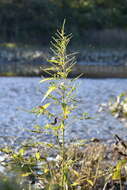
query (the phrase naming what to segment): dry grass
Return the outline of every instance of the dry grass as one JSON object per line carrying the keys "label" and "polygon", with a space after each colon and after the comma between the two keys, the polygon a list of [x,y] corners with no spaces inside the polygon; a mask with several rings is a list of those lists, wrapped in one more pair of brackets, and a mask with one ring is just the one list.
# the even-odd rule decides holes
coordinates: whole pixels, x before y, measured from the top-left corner
{"label": "dry grass", "polygon": [[[109,190],[111,189],[122,190],[126,189],[126,182],[127,180],[125,167],[126,165],[126,149],[123,144],[125,143],[121,139],[117,139],[116,144],[109,145],[102,142],[91,142],[87,144],[85,143],[81,145],[75,144],[66,145],[65,152],[65,164],[66,180],[67,188],[65,189],[72,190]],[[53,148],[45,148],[45,146],[40,145],[33,148],[28,148],[23,157],[19,156],[20,157],[14,157],[17,159],[12,158],[12,166],[14,171],[14,164],[17,165],[16,170],[18,179],[20,178],[22,182],[22,186],[24,183],[31,184],[31,189],[57,190],[61,190],[61,187],[59,185],[61,178],[61,156],[59,151],[56,146],[53,150]],[[40,157],[37,161],[37,152],[40,152]],[[120,175],[119,177],[117,169],[120,164],[120,169],[119,171]],[[24,190],[28,190],[28,186]],[[123,166],[123,160],[125,164]],[[10,154],[8,158],[10,159]],[[32,162],[32,164],[29,163]]]}

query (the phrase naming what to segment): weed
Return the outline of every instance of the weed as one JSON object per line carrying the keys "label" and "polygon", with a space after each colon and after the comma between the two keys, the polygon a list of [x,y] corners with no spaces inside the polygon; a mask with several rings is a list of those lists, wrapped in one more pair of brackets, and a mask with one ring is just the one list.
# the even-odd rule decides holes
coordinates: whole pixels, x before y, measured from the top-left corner
{"label": "weed", "polygon": [[[30,185],[27,189],[35,188],[33,189],[56,190],[78,190],[76,189],[88,190],[95,189],[93,190],[105,189],[110,180],[121,180],[121,168],[126,166],[125,160],[120,161],[116,166],[115,171],[106,158],[108,155],[107,147],[99,142],[97,143],[94,142],[89,144],[84,141],[78,141],[74,144],[67,144],[65,134],[70,120],[74,120],[73,112],[76,110],[78,101],[77,102],[75,90],[76,90],[75,79],[68,80],[68,76],[72,69],[75,63],[75,53],[67,54],[67,47],[72,35],[66,35],[64,29],[65,21],[60,31],[57,31],[56,36],[53,40],[51,50],[53,54],[52,58],[47,61],[51,64],[48,68],[42,69],[52,77],[48,78],[44,78],[39,82],[44,83],[48,83],[48,88],[44,95],[40,106],[33,108],[30,112],[38,116],[42,116],[46,118],[48,122],[43,126],[35,125],[31,133],[36,135],[50,134],[53,140],[49,142],[39,141],[23,144],[18,150],[7,147],[1,148],[1,151],[7,155],[5,160],[9,160],[9,162],[4,161],[4,165],[9,167],[13,170],[15,170],[22,180],[23,184],[26,178],[30,183]],[[87,119],[89,118],[87,114],[82,114],[81,119]]]}

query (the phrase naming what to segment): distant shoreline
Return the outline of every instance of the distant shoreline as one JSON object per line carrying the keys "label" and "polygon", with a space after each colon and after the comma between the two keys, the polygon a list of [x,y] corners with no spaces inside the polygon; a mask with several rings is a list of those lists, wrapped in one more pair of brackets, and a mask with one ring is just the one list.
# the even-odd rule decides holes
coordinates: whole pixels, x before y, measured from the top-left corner
{"label": "distant shoreline", "polygon": [[[120,78],[127,78],[127,49],[118,49],[102,48],[100,49],[86,48],[85,47],[78,51],[80,52],[77,56],[77,63],[74,68],[70,76],[70,77],[74,77],[82,73],[83,73],[82,77],[87,78]],[[48,51],[48,48],[42,48],[32,47],[24,48],[12,46],[9,45],[9,47],[5,47],[1,46],[0,49],[0,76],[26,76],[30,77],[39,76],[45,75],[43,76],[49,76],[43,72],[40,68],[40,67],[44,68],[48,65],[46,60],[50,57],[51,57]]]}
{"label": "distant shoreline", "polygon": [[[75,66],[72,72],[69,76],[71,78],[75,77],[81,74],[82,74],[81,78],[127,78],[127,66],[84,66],[79,65]],[[18,77],[16,76],[23,77],[37,77],[42,76],[49,77],[49,75],[48,75],[43,72],[39,72],[39,69],[37,74],[37,72],[32,71],[28,73],[19,73],[17,74],[9,72],[7,73],[0,73],[0,77]]]}

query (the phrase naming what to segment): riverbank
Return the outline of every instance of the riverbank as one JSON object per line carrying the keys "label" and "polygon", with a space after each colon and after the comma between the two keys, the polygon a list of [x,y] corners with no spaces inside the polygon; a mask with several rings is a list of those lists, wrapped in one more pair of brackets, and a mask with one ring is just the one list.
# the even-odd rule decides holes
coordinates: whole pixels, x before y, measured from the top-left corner
{"label": "riverbank", "polygon": [[[127,76],[127,50],[125,49],[114,49],[102,48],[98,49],[85,47],[80,49],[78,54],[77,55],[77,63],[74,68],[70,77],[73,77],[80,74],[81,73],[83,73],[83,77],[103,78],[104,77],[113,77],[126,78]],[[46,48],[43,47],[32,47],[26,46],[22,47],[18,46],[17,48],[16,44],[7,44],[0,46],[0,76],[39,76],[43,75],[47,76],[40,67],[44,69],[47,65],[47,59],[51,56],[47,46]]]}
{"label": "riverbank", "polygon": [[[126,189],[127,187],[126,166],[127,162],[126,157],[126,141],[115,135],[113,143],[109,144],[108,143],[104,143],[98,139],[94,139],[90,141],[85,140],[73,142],[65,145],[65,161],[68,174],[69,174],[67,180],[72,183],[67,183],[68,187],[73,187],[74,190],[81,190],[85,189],[90,190],[92,189],[97,190],[110,190],[114,189],[119,190],[122,188]],[[27,149],[25,149],[25,144],[18,147],[13,147],[13,149],[2,148],[3,155],[1,157],[1,167],[0,165],[1,173],[0,189],[8,189],[9,186],[11,190],[12,189],[26,189],[24,190],[32,189],[36,189],[40,190],[49,187],[49,185],[55,189],[61,189],[58,182],[61,176],[60,174],[61,162],[62,158],[59,150],[59,146],[55,144],[54,149],[44,142],[36,146],[37,145],[26,144]],[[54,171],[53,176],[50,175],[51,171]],[[14,154],[17,156],[15,160]],[[54,181],[54,176],[57,177]],[[7,151],[11,152],[9,155]],[[37,157],[38,154],[41,157]],[[46,168],[48,163],[48,169]],[[32,160],[32,165],[30,161]],[[52,181],[50,180],[52,177]]]}

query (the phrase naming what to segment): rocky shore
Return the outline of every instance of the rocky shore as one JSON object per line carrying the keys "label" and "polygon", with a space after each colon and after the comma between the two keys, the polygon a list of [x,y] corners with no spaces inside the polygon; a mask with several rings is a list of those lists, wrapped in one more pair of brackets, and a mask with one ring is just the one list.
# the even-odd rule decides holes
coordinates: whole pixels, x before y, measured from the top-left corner
{"label": "rocky shore", "polygon": [[[113,189],[120,190],[119,179],[111,179],[104,183],[108,176],[112,176],[107,172],[107,168],[111,172],[111,167],[115,167],[120,159],[126,158],[127,152],[125,146],[121,147],[124,141],[119,140],[118,135],[122,139],[126,140],[127,129],[127,125],[111,115],[108,111],[103,112],[99,112],[99,104],[108,102],[110,98],[119,94],[124,91],[127,91],[127,84],[126,86],[127,79],[78,79],[77,83],[78,85],[77,92],[77,96],[79,100],[79,106],[76,114],[80,116],[80,112],[88,112],[93,119],[79,121],[73,120],[68,126],[66,133],[66,141],[71,143],[72,146],[68,146],[66,151],[67,155],[80,155],[80,158],[76,163],[81,174],[86,175],[88,174],[88,169],[93,172],[91,173],[94,177],[100,165],[99,171],[103,172],[106,175],[97,178],[94,189],[99,190],[105,189],[106,190],[111,190]],[[51,136],[35,135],[29,131],[38,123],[42,125],[48,121],[42,117],[39,118],[27,112],[27,111],[40,104],[41,101],[47,87],[47,84],[39,84],[40,78],[20,77],[0,77],[1,86],[0,99],[1,100],[0,109],[0,143],[2,147],[10,146],[15,147],[17,153],[22,143],[28,142],[32,143],[41,139],[45,142],[51,141]],[[0,154],[0,172],[7,174],[3,166],[11,159],[2,154]],[[27,183],[32,184],[32,188],[41,183],[36,177],[33,185],[33,179],[27,177]],[[57,163],[57,161],[59,154],[53,154],[46,158],[50,162],[54,161]],[[28,154],[34,156],[39,149],[34,148],[27,152],[26,151],[27,159]],[[39,162],[34,172],[40,173]],[[115,140],[114,136],[117,137],[118,142],[116,147],[114,147]],[[127,188],[126,181],[125,179],[122,183],[123,187]],[[84,142],[84,146],[78,147],[78,143]],[[1,179],[0,189],[4,189],[3,184]],[[78,189],[82,189],[82,184],[80,184]],[[24,181],[19,180],[21,185],[22,185]],[[78,152],[73,151],[72,147]],[[44,154],[42,147],[41,149],[42,153]],[[53,105],[50,109],[54,109]],[[86,171],[86,173],[82,173],[82,171]],[[44,187],[43,182],[41,188]],[[117,148],[116,152],[113,151]],[[12,184],[14,184],[14,178]],[[122,175],[124,178],[124,173]]]}
{"label": "rocky shore", "polygon": [[[39,123],[42,127],[47,121],[43,117],[39,117],[39,118],[34,115],[27,112],[27,110],[31,110],[34,106],[40,105],[40,103],[47,87],[46,83],[42,85],[39,82],[41,78],[11,77],[1,77],[0,80],[1,87],[0,98],[1,101],[0,106],[0,133],[1,135],[0,140],[1,144],[15,144],[19,143],[25,139],[30,138],[28,139],[34,138],[29,130],[34,128],[32,127]],[[102,139],[105,141],[112,139],[114,134],[118,134],[122,138],[126,138],[127,130],[126,124],[121,123],[118,119],[114,118],[108,111],[102,112],[98,112],[100,104],[108,102],[111,97],[116,96],[123,92],[127,91],[127,79],[80,79],[77,81],[79,86],[77,90],[77,95],[80,101],[77,114],[87,112],[94,119],[87,120],[83,120],[79,121],[75,120],[72,123],[70,120],[70,126],[67,130],[66,135],[67,139],[84,139],[97,138]],[[49,136],[44,136],[43,140],[49,139]],[[51,109],[55,109],[52,106]]]}
{"label": "rocky shore", "polygon": [[[80,52],[77,57],[77,62],[71,75],[72,76],[82,73],[84,77],[98,77],[96,78],[102,77],[100,78],[107,77],[115,77],[126,78],[127,76],[127,53],[126,49],[115,50],[113,49],[102,49],[98,50],[94,49],[89,49],[85,49],[80,51]],[[0,75],[3,76],[34,76],[38,76],[44,74],[41,70],[40,72],[40,67],[43,67],[42,68],[47,66],[47,60],[50,56],[49,51],[48,53],[47,49],[42,48],[30,48],[4,47],[0,47]]]}

